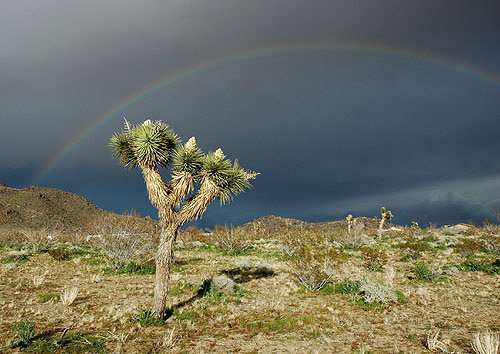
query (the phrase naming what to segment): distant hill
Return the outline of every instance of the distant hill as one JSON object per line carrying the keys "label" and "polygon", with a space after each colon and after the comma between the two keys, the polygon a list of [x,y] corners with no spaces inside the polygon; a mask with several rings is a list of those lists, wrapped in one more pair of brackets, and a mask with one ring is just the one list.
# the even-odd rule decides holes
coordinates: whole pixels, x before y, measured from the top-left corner
{"label": "distant hill", "polygon": [[[286,218],[272,215],[269,216],[261,217],[239,227],[250,232],[256,230],[258,230],[266,234],[271,234],[286,230],[296,230],[300,229],[326,231],[335,231],[341,229],[346,229],[347,225],[346,220],[326,222],[320,222],[312,223],[290,218]],[[376,231],[378,227],[378,221],[371,218],[359,217],[355,220],[364,224],[366,230]],[[385,224],[390,226],[390,223]]]}
{"label": "distant hill", "polygon": [[66,231],[79,231],[86,227],[89,221],[94,218],[106,212],[79,195],[65,191],[51,188],[32,186],[21,189],[11,188],[0,182],[0,226],[5,226],[17,228],[39,228],[44,227],[55,228]]}

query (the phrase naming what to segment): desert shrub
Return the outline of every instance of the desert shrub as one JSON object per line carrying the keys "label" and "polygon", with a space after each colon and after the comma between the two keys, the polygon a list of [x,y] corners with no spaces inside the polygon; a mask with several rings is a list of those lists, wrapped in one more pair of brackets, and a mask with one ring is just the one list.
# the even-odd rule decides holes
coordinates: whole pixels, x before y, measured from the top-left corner
{"label": "desert shrub", "polygon": [[491,274],[500,274],[500,259],[498,259],[492,263],[487,263],[483,261],[470,259],[465,261],[460,265],[460,269],[467,271],[480,271]]}
{"label": "desert shrub", "polygon": [[333,269],[339,260],[344,257],[343,252],[335,249],[331,249],[327,251],[314,249],[311,245],[303,244],[295,253],[293,257],[288,262],[288,264],[299,285],[303,286],[307,289],[314,290],[314,291],[321,290],[331,279]]}
{"label": "desert shrub", "polygon": [[138,312],[134,315],[130,316],[131,320],[137,321],[140,325],[145,327],[156,326],[163,326],[167,323],[164,320],[156,318],[151,310],[140,308],[138,308]]}
{"label": "desert shrub", "polygon": [[484,236],[480,239],[483,244],[483,250],[489,253],[496,255],[500,255],[500,237],[497,233],[497,235],[490,235]]}
{"label": "desert shrub", "polygon": [[455,246],[455,247],[454,251],[458,253],[467,258],[473,257],[476,254],[484,250],[484,244],[481,240],[477,239],[464,238],[466,239],[461,239],[461,243]]}
{"label": "desert shrub", "polygon": [[50,249],[48,252],[51,257],[55,260],[59,261],[68,260],[70,257],[69,251],[67,249],[63,248],[56,248],[54,249]]}
{"label": "desert shrub", "polygon": [[58,300],[60,299],[60,295],[54,294],[39,294],[39,302],[42,303],[48,302],[52,300]]}
{"label": "desert shrub", "polygon": [[427,265],[423,263],[419,263],[414,267],[413,271],[417,280],[422,281],[432,281],[437,279],[437,277],[434,271],[427,266]]}
{"label": "desert shrub", "polygon": [[135,260],[140,259],[151,258],[151,249],[156,249],[154,244],[153,228],[145,222],[145,220],[137,214],[131,212],[121,215],[108,213],[95,220],[94,227],[94,234],[87,236],[87,240],[91,245],[100,249],[104,252],[110,265],[116,269],[125,266]]}
{"label": "desert shrub", "polygon": [[118,268],[114,269],[115,272],[119,274],[129,274],[148,275],[155,274],[156,270],[156,268],[155,264],[151,262],[144,264],[137,264],[133,262],[130,262],[125,266]]}
{"label": "desert shrub", "polygon": [[285,233],[287,234],[281,234],[279,240],[279,245],[280,249],[281,257],[286,260],[289,259],[294,256],[295,252],[300,248],[300,239],[296,237],[292,237],[294,236],[289,233]]}
{"label": "desert shrub", "polygon": [[408,261],[413,261],[418,259],[424,255],[426,251],[430,251],[431,248],[427,241],[420,240],[416,238],[412,237],[401,244],[399,246],[403,260]]}
{"label": "desert shrub", "polygon": [[27,347],[32,343],[36,333],[35,330],[35,321],[26,319],[15,324],[12,329],[15,334],[14,340],[12,344],[13,347]]}
{"label": "desert shrub", "polygon": [[345,279],[343,282],[337,283],[335,284],[334,288],[334,292],[337,294],[357,294],[359,291],[361,285],[361,281],[353,281],[349,279]]}
{"label": "desert shrub", "polygon": [[211,236],[212,240],[216,246],[226,251],[232,255],[236,255],[241,254],[248,250],[252,247],[252,243],[244,230],[239,229],[235,228],[231,225],[230,227],[216,227],[214,231]]}
{"label": "desert shrub", "polygon": [[398,297],[395,291],[391,288],[385,285],[379,283],[367,282],[363,282],[359,289],[359,293],[363,302],[369,305],[376,303],[380,304],[397,303],[398,301]]}
{"label": "desert shrub", "polygon": [[370,239],[365,233],[365,224],[362,222],[353,222],[351,229],[351,233],[346,230],[339,230],[331,235],[331,241],[335,242],[339,242],[343,247],[350,249],[358,249],[364,247],[370,243]]}
{"label": "desert shrub", "polygon": [[22,239],[22,243],[29,248],[35,252],[43,250],[47,250],[55,244],[57,238],[56,233],[52,232],[45,228],[39,230],[35,229],[31,229],[21,230]]}
{"label": "desert shrub", "polygon": [[184,244],[195,241],[202,242],[206,242],[207,238],[207,236],[205,232],[204,231],[193,226],[190,226],[180,231],[178,238],[181,242],[182,243]]}
{"label": "desert shrub", "polygon": [[362,248],[362,254],[365,260],[365,265],[369,270],[374,271],[383,271],[383,266],[387,263],[388,259],[387,253],[383,249],[377,248]]}

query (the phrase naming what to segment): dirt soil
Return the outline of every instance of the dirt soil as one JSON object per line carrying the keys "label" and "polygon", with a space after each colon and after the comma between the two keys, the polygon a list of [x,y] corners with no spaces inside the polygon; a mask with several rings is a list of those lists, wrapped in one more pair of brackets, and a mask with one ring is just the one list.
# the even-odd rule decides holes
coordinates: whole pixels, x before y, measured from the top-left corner
{"label": "dirt soil", "polygon": [[[254,248],[239,255],[231,255],[213,247],[187,247],[176,250],[177,261],[172,271],[170,304],[176,309],[164,325],[156,326],[144,325],[134,319],[140,309],[152,308],[154,275],[122,274],[105,270],[104,257],[84,247],[66,260],[56,260],[47,252],[30,253],[27,257],[19,256],[15,248],[4,245],[0,250],[0,302],[0,344],[2,352],[19,352],[23,349],[10,346],[16,336],[12,326],[24,319],[35,319],[37,335],[58,338],[71,333],[88,335],[103,341],[103,351],[131,353],[163,352],[184,353],[222,352],[257,353],[345,353],[360,352],[383,353],[429,353],[425,343],[428,336],[439,330],[439,340],[446,345],[448,352],[472,352],[470,342],[476,332],[489,329],[500,333],[500,275],[460,269],[430,282],[417,280],[413,271],[415,263],[402,260],[400,248],[390,247],[398,236],[389,233],[379,245],[390,257],[383,271],[374,272],[366,269],[361,251],[349,249],[345,251],[349,256],[335,268],[331,280],[332,285],[347,279],[368,279],[390,285],[405,295],[406,301],[373,308],[362,304],[351,294],[339,294],[332,291],[310,291],[299,285],[288,264],[280,254],[280,247],[272,240],[254,241]],[[438,272],[462,263],[466,258],[450,246],[459,236],[438,232],[438,239],[446,246],[434,252],[425,252],[419,260]],[[195,294],[205,280],[222,274],[233,278],[237,285],[235,293],[209,293],[199,297]],[[72,305],[64,305],[57,296],[70,287],[78,287],[78,294]],[[273,269],[273,273],[258,272],[256,266],[264,264]],[[493,262],[497,256],[489,254],[479,254],[485,262]],[[250,269],[243,270],[236,264],[244,260],[250,262]],[[41,284],[34,284],[38,275],[45,275]]]}

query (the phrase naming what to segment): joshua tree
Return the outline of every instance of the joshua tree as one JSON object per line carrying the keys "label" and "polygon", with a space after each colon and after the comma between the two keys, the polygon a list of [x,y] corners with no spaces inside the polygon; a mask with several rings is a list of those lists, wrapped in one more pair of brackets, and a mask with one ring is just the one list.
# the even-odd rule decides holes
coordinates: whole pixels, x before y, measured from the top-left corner
{"label": "joshua tree", "polygon": [[383,207],[381,209],[381,214],[382,218],[379,225],[378,232],[379,238],[380,238],[382,233],[382,229],[386,220],[390,220],[393,216],[391,212],[392,211],[386,211],[386,209],[387,208]]}
{"label": "joshua tree", "polygon": [[[151,203],[158,209],[161,228],[160,240],[156,257],[156,274],[153,313],[158,318],[166,317],[168,286],[175,242],[179,230],[186,222],[200,218],[212,201],[218,198],[221,204],[231,201],[234,196],[251,187],[249,180],[255,178],[257,173],[244,170],[238,164],[237,160],[233,163],[225,157],[221,149],[205,154],[196,146],[196,141],[193,136],[182,146],[177,135],[165,124],[160,121],[152,122],[148,120],[141,124],[131,127],[126,119],[124,131],[114,134],[110,142],[116,158],[126,167],[131,169],[137,167],[141,169]],[[159,167],[170,167],[171,178],[168,184],[163,181],[159,171]]]}
{"label": "joshua tree", "polygon": [[347,224],[347,228],[349,235],[351,232],[351,228],[353,224],[355,219],[353,221],[353,217],[350,213],[346,218]]}

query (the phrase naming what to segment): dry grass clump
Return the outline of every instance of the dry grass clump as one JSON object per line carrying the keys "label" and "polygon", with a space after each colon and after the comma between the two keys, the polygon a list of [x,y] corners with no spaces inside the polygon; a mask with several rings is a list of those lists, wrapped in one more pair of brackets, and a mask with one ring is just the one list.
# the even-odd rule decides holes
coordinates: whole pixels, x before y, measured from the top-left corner
{"label": "dry grass clump", "polygon": [[443,352],[448,352],[448,349],[446,344],[438,339],[440,333],[440,329],[437,329],[433,334],[429,332],[426,339],[426,346],[430,351],[434,351],[439,350]]}
{"label": "dry grass clump", "polygon": [[233,253],[240,253],[245,251],[252,247],[252,240],[250,239],[245,231],[237,228],[235,228],[231,225],[230,227],[217,227],[211,235],[212,242],[218,247],[228,252]]}
{"label": "dry grass clump", "polygon": [[342,252],[332,248],[332,249],[326,251],[322,249],[316,249],[307,244],[303,244],[294,254],[294,256],[287,262],[292,274],[294,275],[298,284],[308,289],[316,291],[321,290],[331,279],[335,267],[343,256]]}
{"label": "dry grass clump", "polygon": [[64,304],[62,305],[68,306],[72,304],[76,298],[79,290],[78,287],[72,287],[70,288],[65,288],[61,295],[61,302]]}
{"label": "dry grass clump", "polygon": [[42,250],[46,250],[50,248],[57,240],[57,233],[51,232],[46,228],[40,229],[28,229],[20,231],[22,236],[21,241],[24,246],[26,246],[35,252]]}
{"label": "dry grass clump", "polygon": [[340,243],[343,247],[353,249],[358,249],[368,245],[372,242],[371,237],[367,234],[368,230],[363,222],[358,221],[354,221],[349,231],[347,230],[339,230],[335,232],[331,235],[331,240],[334,244],[336,242]]}
{"label": "dry grass clump", "polygon": [[484,236],[481,238],[482,244],[483,242],[484,251],[491,253],[495,255],[500,255],[500,233],[496,234],[492,234]]}
{"label": "dry grass clump", "polygon": [[34,275],[32,281],[34,286],[36,287],[40,287],[45,282],[46,274],[41,274],[43,275]]}
{"label": "dry grass clump", "polygon": [[386,265],[388,260],[388,256],[384,249],[372,247],[370,248],[366,247],[361,250],[362,255],[365,260],[365,265],[369,270],[374,271],[382,271],[384,266]]}
{"label": "dry grass clump", "polygon": [[471,346],[474,352],[478,354],[497,354],[498,352],[500,343],[498,335],[492,333],[488,330],[481,333],[476,333],[471,343]]}
{"label": "dry grass clump", "polygon": [[359,291],[361,295],[364,302],[368,304],[378,303],[383,304],[396,303],[398,302],[398,298],[394,290],[387,286],[380,283],[368,282],[362,282]]}
{"label": "dry grass clump", "polygon": [[119,268],[125,266],[134,260],[151,258],[152,250],[156,249],[154,242],[155,236],[154,228],[146,223],[143,218],[132,212],[122,215],[118,215],[109,213],[100,217],[94,221],[94,234],[87,236],[87,241],[94,247],[103,250],[110,264],[114,268]]}

